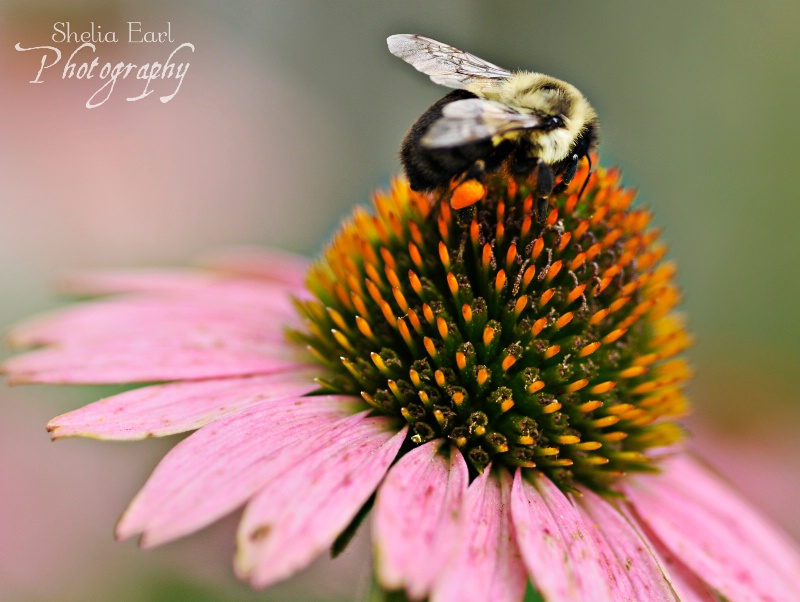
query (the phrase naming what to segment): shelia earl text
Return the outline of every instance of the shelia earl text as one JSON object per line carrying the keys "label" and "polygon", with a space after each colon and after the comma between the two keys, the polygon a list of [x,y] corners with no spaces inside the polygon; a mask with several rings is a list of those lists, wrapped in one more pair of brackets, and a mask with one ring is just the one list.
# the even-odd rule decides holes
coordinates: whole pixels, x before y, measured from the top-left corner
{"label": "shelia earl text", "polygon": [[[51,37],[53,43],[117,43],[120,39],[116,31],[103,31],[102,27],[91,21],[88,29],[83,31],[73,31],[70,21],[54,23],[53,28],[54,32]],[[171,22],[167,22],[162,30],[155,31],[143,29],[142,22],[130,21],[127,25],[127,43],[162,43],[167,42],[174,43],[171,28]]]}
{"label": "shelia earl text", "polygon": [[142,22],[132,21],[127,23],[125,38],[120,36],[116,31],[106,30],[92,22],[84,30],[74,30],[69,22],[54,22],[51,39],[54,44],[80,45],[68,53],[53,45],[24,47],[18,42],[15,49],[22,52],[34,51],[40,58],[36,75],[29,83],[41,84],[46,81],[45,72],[63,62],[60,73],[62,80],[95,80],[101,83],[84,105],[88,108],[95,108],[104,104],[111,96],[118,81],[131,77],[144,83],[137,94],[126,97],[127,101],[138,101],[152,94],[156,88],[169,89],[169,93],[160,95],[161,103],[168,103],[179,91],[191,63],[185,60],[187,52],[195,53],[195,45],[185,41],[172,49],[165,62],[153,61],[140,64],[122,61],[114,63],[102,61],[97,52],[98,44],[114,44],[121,40],[130,44],[174,44],[171,23],[167,22],[164,27],[156,29],[143,28]]}

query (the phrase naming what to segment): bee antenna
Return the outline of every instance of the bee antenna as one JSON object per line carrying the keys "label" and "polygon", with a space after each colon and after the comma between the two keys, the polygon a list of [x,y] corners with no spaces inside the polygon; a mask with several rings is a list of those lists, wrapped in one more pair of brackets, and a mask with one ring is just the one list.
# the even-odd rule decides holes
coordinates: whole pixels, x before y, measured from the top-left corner
{"label": "bee antenna", "polygon": [[592,174],[593,168],[591,157],[588,153],[585,155],[589,164],[589,170],[578,195],[578,200],[581,199],[590,178]]}

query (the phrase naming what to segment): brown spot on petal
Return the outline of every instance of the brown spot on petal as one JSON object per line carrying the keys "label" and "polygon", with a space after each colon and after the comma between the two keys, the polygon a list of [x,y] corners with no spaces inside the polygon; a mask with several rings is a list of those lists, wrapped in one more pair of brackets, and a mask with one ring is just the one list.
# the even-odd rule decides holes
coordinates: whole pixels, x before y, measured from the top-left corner
{"label": "brown spot on petal", "polygon": [[272,529],[271,525],[264,524],[257,527],[249,533],[249,537],[250,541],[254,542],[258,542],[264,540],[268,536]]}

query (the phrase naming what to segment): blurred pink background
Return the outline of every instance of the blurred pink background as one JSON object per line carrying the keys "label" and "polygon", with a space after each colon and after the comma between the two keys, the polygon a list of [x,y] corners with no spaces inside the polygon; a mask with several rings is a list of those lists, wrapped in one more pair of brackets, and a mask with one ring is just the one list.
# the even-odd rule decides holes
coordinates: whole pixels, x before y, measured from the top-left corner
{"label": "blurred pink background", "polygon": [[[68,19],[61,10],[44,6],[41,13],[18,6],[7,7],[0,29],[4,119],[0,122],[2,191],[0,206],[0,275],[4,290],[0,311],[3,325],[61,302],[49,289],[60,273],[74,267],[181,264],[214,247],[260,241],[284,248],[308,252],[316,249],[342,209],[328,203],[331,190],[354,195],[340,174],[353,155],[339,140],[346,137],[345,125],[323,101],[302,90],[302,83],[214,23],[181,10],[162,14],[153,10],[126,12],[124,5],[86,5],[71,23],[101,22],[106,30],[125,31],[125,21],[137,18],[158,28],[171,19],[175,45],[97,44],[101,63],[164,61],[172,49],[185,40],[197,47],[180,92],[166,105],[158,101],[159,92],[132,104],[124,99],[139,93],[142,82],[120,79],[106,104],[90,111],[83,105],[99,84],[60,79],[60,65],[44,72],[44,84],[30,85],[41,59],[37,52],[14,52],[15,42],[27,47],[50,44],[53,22]],[[324,560],[293,583],[271,590],[266,598],[236,581],[231,571],[236,520],[230,519],[197,536],[145,554],[132,543],[116,544],[112,534],[116,519],[171,442],[105,446],[96,442],[72,441],[63,446],[49,442],[43,426],[50,417],[98,397],[97,390],[4,389],[0,431],[0,600],[196,599],[201,594],[213,599],[348,599],[370,574],[361,560],[367,543],[363,539],[332,568]]]}

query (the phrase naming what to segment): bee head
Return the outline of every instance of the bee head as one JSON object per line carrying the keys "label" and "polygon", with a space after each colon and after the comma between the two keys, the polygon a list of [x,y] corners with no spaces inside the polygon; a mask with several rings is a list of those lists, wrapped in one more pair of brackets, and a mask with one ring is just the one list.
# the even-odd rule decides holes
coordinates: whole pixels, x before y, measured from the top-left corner
{"label": "bee head", "polygon": [[[573,112],[576,96],[580,97],[580,93],[567,83],[542,74],[522,72],[516,74],[508,80],[502,95],[502,102],[523,112],[533,113],[552,118],[570,119]],[[553,127],[559,127],[563,126],[553,121]]]}
{"label": "bee head", "polygon": [[548,132],[554,129],[566,127],[563,119],[560,115],[548,116],[546,123],[545,128]]}
{"label": "bee head", "polygon": [[596,121],[596,114],[584,96],[571,84],[540,73],[518,72],[508,79],[499,96],[500,101],[523,113],[535,114],[543,118],[544,126],[540,129],[530,130],[528,136],[537,150],[537,155],[550,164],[564,159],[569,153],[574,143],[591,122]]}

